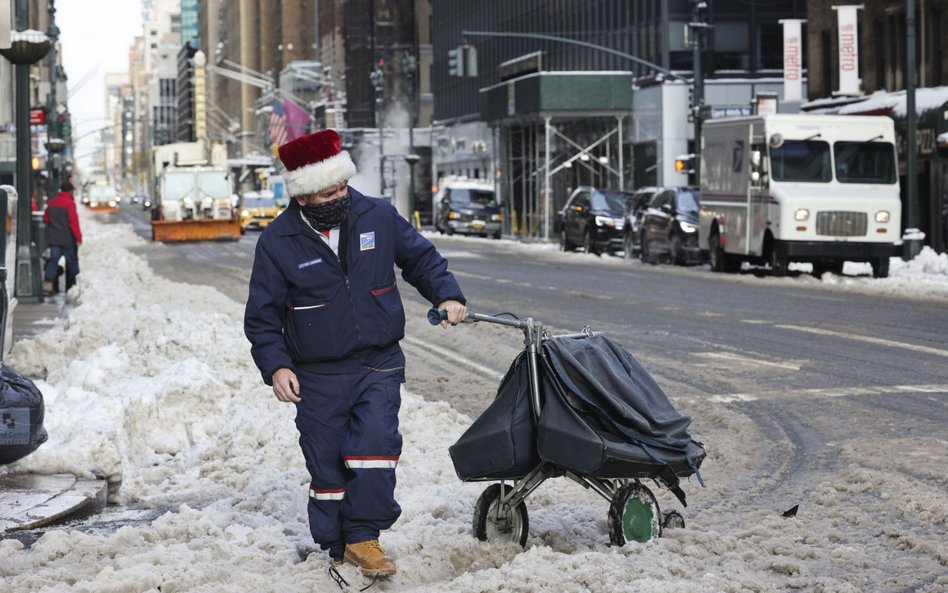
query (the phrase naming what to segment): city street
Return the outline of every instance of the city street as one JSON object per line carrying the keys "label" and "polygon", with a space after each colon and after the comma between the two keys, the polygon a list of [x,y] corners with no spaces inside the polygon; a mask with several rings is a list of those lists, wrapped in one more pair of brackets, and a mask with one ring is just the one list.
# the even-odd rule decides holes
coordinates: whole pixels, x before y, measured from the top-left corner
{"label": "city street", "polygon": [[[675,591],[734,590],[943,591],[946,519],[944,426],[948,420],[947,309],[940,300],[874,294],[869,276],[860,290],[811,279],[712,275],[705,267],[678,268],[554,251],[550,247],[431,235],[457,275],[475,311],[535,316],[556,332],[591,327],[612,334],[643,362],[680,411],[692,417],[691,435],[708,447],[703,489],[692,479],[683,484],[690,504],[684,510],[663,490],[655,489],[662,508],[680,510],[688,525],[646,545],[607,548],[606,502],[564,480],[549,481],[527,500],[532,523],[526,551],[476,541],[470,533],[472,505],[482,485],[459,482],[445,450],[487,404],[523,339],[516,330],[482,324],[433,329],[424,319],[426,307],[409,286],[402,286],[409,322],[404,346],[410,360],[401,423],[407,446],[399,471],[399,494],[405,514],[388,537],[403,570],[384,590],[602,590],[631,571],[641,575],[622,590]],[[162,573],[196,591],[208,577],[179,569],[187,562],[210,568],[198,555],[169,553],[195,520],[201,525],[190,544],[230,550],[233,534],[257,525],[261,546],[293,551],[292,555],[250,552],[253,559],[225,579],[234,587],[247,587],[268,563],[283,562],[287,580],[254,590],[329,590],[320,552],[291,569],[309,550],[296,483],[303,481],[290,419],[257,377],[239,326],[256,233],[230,243],[157,244],[141,240],[146,219],[126,206],[117,218],[90,223],[90,236],[101,238],[84,252],[83,293],[64,334],[54,330],[14,350],[14,364],[37,375],[45,371],[51,441],[25,461],[25,468],[89,471],[116,484],[118,505],[102,515],[48,534],[34,544],[33,556],[18,556],[3,581],[22,591],[51,571],[77,571],[78,552],[52,552],[61,537],[99,556],[120,545],[133,557],[125,577],[140,577],[139,563],[161,562]],[[94,423],[104,434],[82,436],[86,429],[73,425],[57,439],[58,403],[74,399],[77,389],[88,398],[129,399],[120,421]],[[103,435],[125,444],[106,454]],[[210,525],[232,523],[223,540]],[[39,561],[48,553],[67,555],[60,561]],[[266,426],[245,430],[251,416]],[[25,563],[41,562],[32,578]],[[5,540],[0,547],[14,550],[21,543]],[[269,530],[286,521],[282,536]],[[40,534],[19,536],[28,545]],[[263,501],[280,500],[279,511]]]}

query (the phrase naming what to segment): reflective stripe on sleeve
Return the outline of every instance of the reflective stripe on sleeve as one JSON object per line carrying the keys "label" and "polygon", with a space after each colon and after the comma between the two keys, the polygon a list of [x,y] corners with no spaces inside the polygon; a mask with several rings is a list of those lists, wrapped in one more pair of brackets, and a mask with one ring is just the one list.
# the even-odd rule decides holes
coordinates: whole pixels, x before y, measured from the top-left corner
{"label": "reflective stripe on sleeve", "polygon": [[345,456],[344,459],[346,466],[351,469],[394,469],[397,465],[399,457],[363,456]]}
{"label": "reflective stripe on sleeve", "polygon": [[345,488],[325,490],[319,490],[310,486],[309,496],[317,500],[343,500],[345,493]]}

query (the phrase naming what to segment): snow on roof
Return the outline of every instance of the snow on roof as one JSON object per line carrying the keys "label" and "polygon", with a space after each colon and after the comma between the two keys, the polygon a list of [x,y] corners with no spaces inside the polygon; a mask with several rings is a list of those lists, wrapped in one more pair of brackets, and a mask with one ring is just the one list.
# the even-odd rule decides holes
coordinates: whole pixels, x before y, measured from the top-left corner
{"label": "snow on roof", "polygon": [[[839,109],[839,114],[865,114],[870,113],[889,114],[899,117],[905,117],[907,113],[906,90],[892,92],[877,91],[864,100],[859,102],[846,105]],[[939,108],[948,101],[948,86],[928,88],[920,88],[915,91],[916,112],[919,116],[929,111]]]}

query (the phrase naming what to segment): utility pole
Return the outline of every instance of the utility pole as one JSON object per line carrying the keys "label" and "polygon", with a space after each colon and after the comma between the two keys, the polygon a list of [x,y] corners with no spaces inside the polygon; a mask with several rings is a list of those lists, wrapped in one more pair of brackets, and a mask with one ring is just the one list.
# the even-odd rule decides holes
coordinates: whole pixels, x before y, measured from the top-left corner
{"label": "utility pole", "polygon": [[689,25],[692,37],[693,59],[692,102],[691,108],[694,130],[692,167],[696,184],[700,182],[701,136],[704,101],[704,77],[702,60],[704,31],[709,25],[703,21],[702,9],[708,8],[705,0],[692,0],[692,21]]}
{"label": "utility pole", "polygon": [[915,79],[916,45],[915,0],[907,0],[906,17],[906,68],[905,72],[906,90],[906,106],[907,110],[906,125],[907,149],[906,153],[907,209],[906,234],[909,238],[905,239],[903,243],[904,247],[903,259],[909,260],[915,257],[920,251],[920,243],[918,225],[917,182],[917,148],[916,133],[917,121],[915,89],[916,85]]}

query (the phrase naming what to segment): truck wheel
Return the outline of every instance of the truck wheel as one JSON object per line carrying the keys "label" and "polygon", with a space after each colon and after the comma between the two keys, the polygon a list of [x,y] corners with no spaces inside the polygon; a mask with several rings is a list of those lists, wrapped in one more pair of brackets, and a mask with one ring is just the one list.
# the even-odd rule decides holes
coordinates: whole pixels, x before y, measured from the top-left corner
{"label": "truck wheel", "polygon": [[711,270],[720,273],[725,273],[729,271],[726,259],[727,257],[720,240],[718,232],[714,231],[709,238],[709,259]]}
{"label": "truck wheel", "polygon": [[874,258],[871,263],[873,270],[873,278],[886,278],[889,274],[889,257]]}
{"label": "truck wheel", "polygon": [[786,257],[778,254],[776,249],[772,247],[770,253],[769,263],[770,263],[774,277],[783,277],[787,275],[788,269],[788,261]]}

